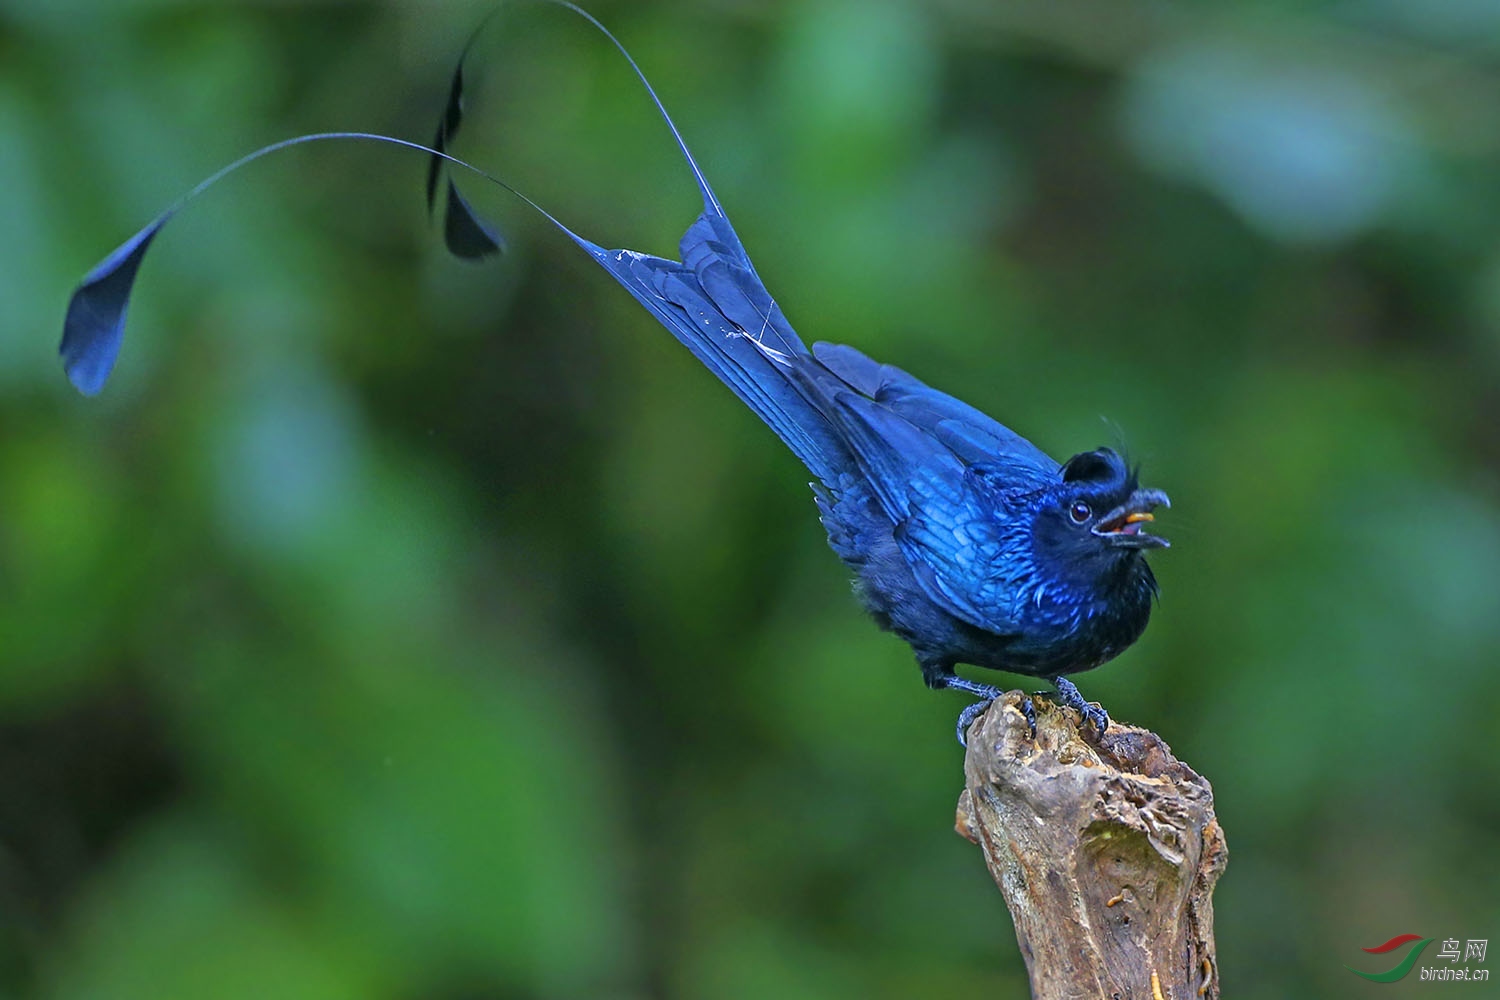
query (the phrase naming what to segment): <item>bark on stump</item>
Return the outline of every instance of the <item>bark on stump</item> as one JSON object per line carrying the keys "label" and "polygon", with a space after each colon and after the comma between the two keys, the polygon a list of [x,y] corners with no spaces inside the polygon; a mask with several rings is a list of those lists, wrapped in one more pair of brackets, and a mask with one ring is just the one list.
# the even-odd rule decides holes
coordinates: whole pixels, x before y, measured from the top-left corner
{"label": "bark on stump", "polygon": [[1211,784],[1173,756],[1167,744],[1151,731],[1112,722],[1102,738],[1081,735],[1078,714],[1040,697],[1034,700],[1037,728],[1035,741],[1020,710],[1022,692],[1007,692],[970,728],[965,766],[966,787],[958,803],[956,831],[982,847],[986,862],[1010,909],[1035,1000],[1078,998],[1124,1000],[1216,1000],[1220,995],[1213,931],[1212,891],[1227,862],[1227,845],[1214,814]]}

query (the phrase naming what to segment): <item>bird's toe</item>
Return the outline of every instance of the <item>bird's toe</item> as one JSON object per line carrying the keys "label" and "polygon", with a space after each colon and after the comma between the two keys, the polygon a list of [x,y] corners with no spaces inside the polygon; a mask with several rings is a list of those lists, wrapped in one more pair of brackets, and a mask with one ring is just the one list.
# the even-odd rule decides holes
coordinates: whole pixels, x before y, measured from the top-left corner
{"label": "bird's toe", "polygon": [[959,715],[956,728],[957,738],[961,746],[967,748],[967,732],[972,723],[990,707],[995,699],[991,698],[970,704]]}
{"label": "bird's toe", "polygon": [[1019,705],[1019,709],[1027,721],[1030,735],[1033,742],[1035,741],[1037,733],[1037,724],[1035,707],[1030,696],[1023,695]]}

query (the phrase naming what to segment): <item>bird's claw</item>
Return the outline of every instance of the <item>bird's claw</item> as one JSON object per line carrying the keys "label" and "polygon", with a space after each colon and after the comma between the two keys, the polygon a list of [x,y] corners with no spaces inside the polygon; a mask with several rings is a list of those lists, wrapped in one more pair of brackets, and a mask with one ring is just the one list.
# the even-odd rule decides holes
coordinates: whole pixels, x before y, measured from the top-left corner
{"label": "bird's claw", "polygon": [[967,732],[971,724],[992,705],[995,699],[991,698],[975,702],[965,707],[958,717],[956,730],[958,741],[962,747],[967,748]]}

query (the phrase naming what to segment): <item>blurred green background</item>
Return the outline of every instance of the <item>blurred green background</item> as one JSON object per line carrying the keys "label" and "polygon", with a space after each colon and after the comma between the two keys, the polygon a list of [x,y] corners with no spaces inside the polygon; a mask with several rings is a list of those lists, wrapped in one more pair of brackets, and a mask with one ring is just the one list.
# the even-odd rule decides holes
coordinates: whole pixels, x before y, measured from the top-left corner
{"label": "blurred green background", "polygon": [[[195,181],[248,149],[302,131],[355,128],[429,139],[453,60],[484,4],[0,0],[0,996],[63,998],[884,998],[1025,995],[1025,975],[1008,917],[974,847],[950,832],[962,765],[951,724],[964,699],[923,689],[908,649],[863,618],[817,524],[804,469],[592,262],[499,191],[469,179],[466,193],[510,235],[511,254],[478,267],[450,260],[421,208],[422,158],[370,145],[301,147],[231,178],[167,228],[143,271],[116,380],[93,402],[72,393],[54,356],[67,297],[78,276]],[[804,338],[848,341],[982,407],[1058,456],[1121,440],[1172,499],[1156,620],[1136,648],[1079,682],[1117,718],[1153,728],[1213,782],[1232,857],[1216,898],[1223,982],[1231,998],[1407,995],[1425,984],[1371,985],[1344,970],[1392,935],[1500,938],[1500,433],[1500,1],[1262,3],[1225,7],[1110,0],[591,3],[649,73],[704,166],[768,284]],[[473,53],[469,127],[457,146],[602,244],[669,253],[698,208],[690,177],[640,89],[609,45],[570,14],[523,4],[495,21]]]}

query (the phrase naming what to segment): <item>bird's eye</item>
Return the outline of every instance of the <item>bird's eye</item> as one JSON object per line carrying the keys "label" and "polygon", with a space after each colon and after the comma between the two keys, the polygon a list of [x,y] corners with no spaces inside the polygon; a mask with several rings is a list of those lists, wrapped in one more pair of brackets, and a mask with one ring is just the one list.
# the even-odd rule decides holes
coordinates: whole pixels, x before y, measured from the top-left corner
{"label": "bird's eye", "polygon": [[1069,514],[1072,520],[1075,524],[1082,524],[1088,520],[1092,513],[1090,506],[1085,502],[1080,500],[1073,503],[1069,510]]}

